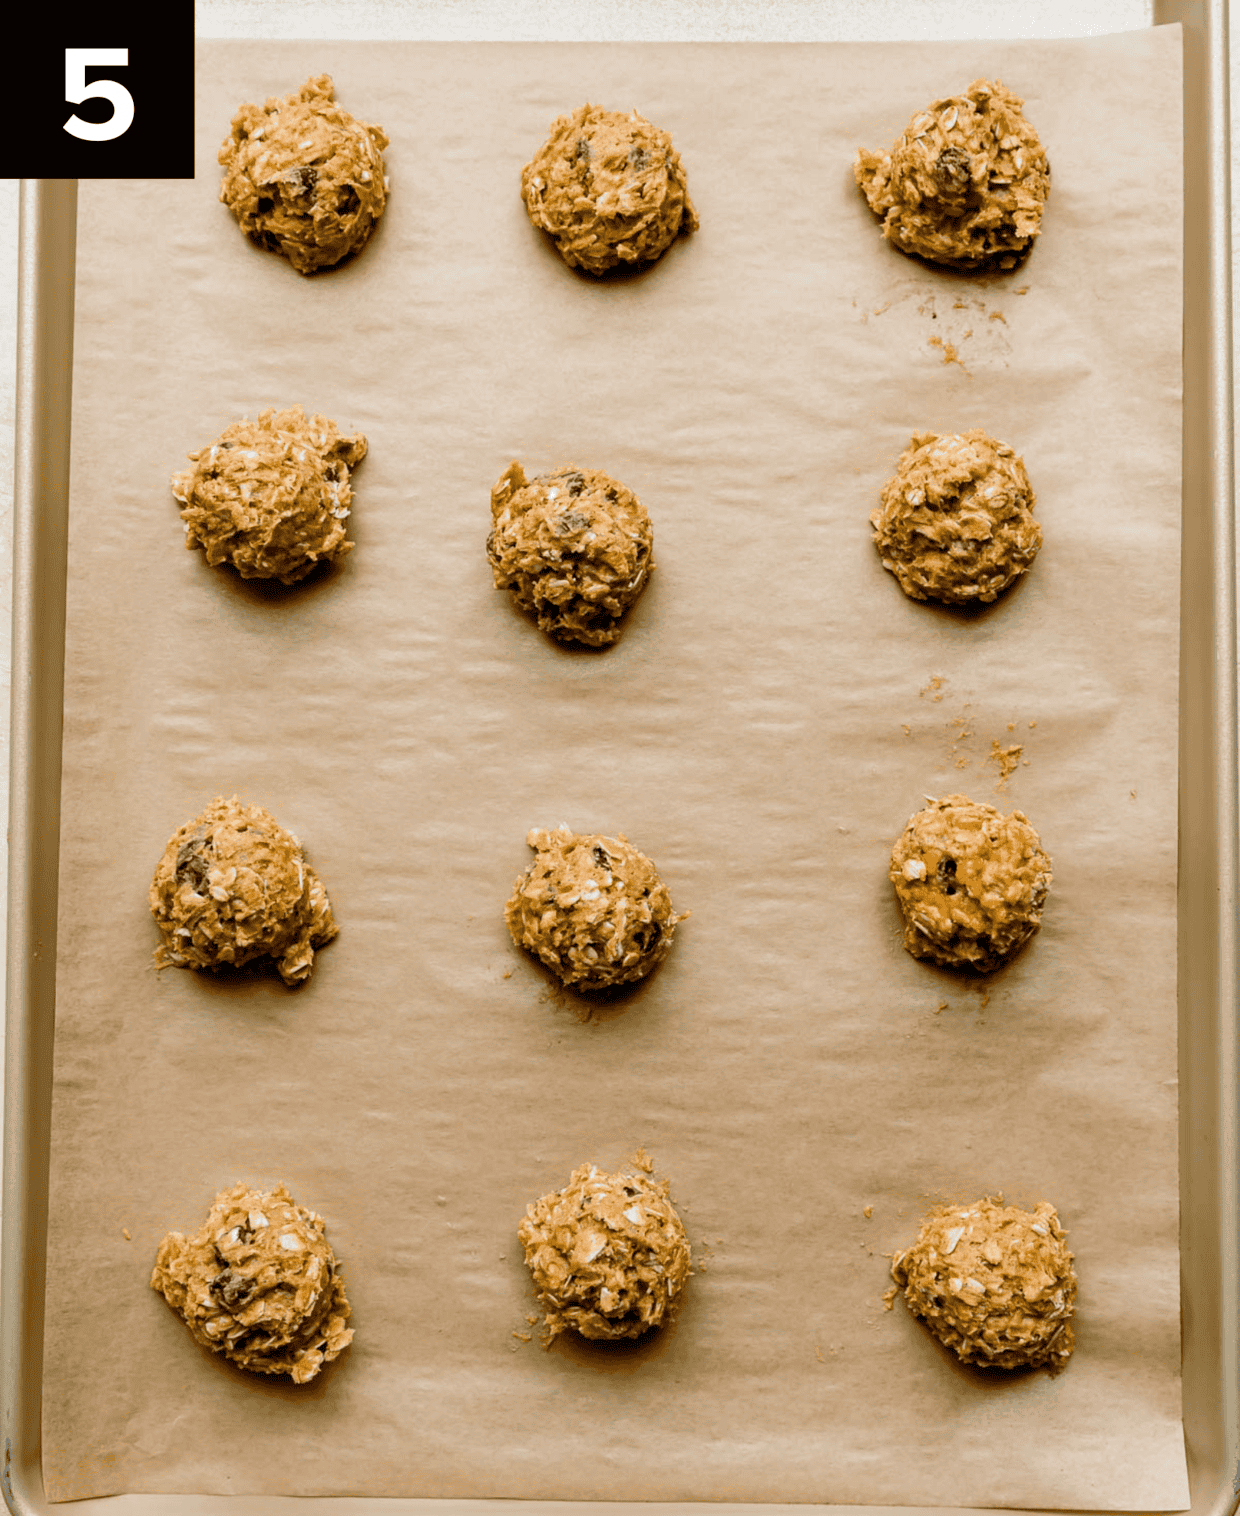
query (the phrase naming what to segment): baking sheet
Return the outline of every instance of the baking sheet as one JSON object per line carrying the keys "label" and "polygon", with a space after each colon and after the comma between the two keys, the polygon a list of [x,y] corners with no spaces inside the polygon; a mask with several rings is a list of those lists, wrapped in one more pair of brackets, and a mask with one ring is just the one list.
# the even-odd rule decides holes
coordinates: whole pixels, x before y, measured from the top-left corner
{"label": "baking sheet", "polygon": [[[1005,1504],[1144,1509],[1186,1505],[1178,1387],[1174,905],[1180,289],[1178,32],[1162,30],[1096,42],[827,48],[205,46],[200,59],[200,177],[190,186],[84,187],[80,221],[61,949],[45,1393],[45,1478],[56,1499],[120,1489]],[[309,1392],[252,1382],[197,1351],[144,1281],[160,1235],[197,1226],[215,1189],[241,1178],[288,1184],[329,1219],[355,1304],[357,1342]],[[1046,233],[1026,268],[1006,280],[961,280],[912,265],[882,245],[848,171],[855,145],[889,143],[916,108],[984,73],[1024,94],[1054,165]],[[513,1233],[524,1204],[587,1158],[617,1164],[641,1141],[672,1180],[703,1267],[676,1330],[638,1353],[542,1352],[514,1337],[532,1304]],[[953,1365],[902,1312],[882,1312],[888,1253],[910,1241],[927,1199],[997,1191],[1060,1205],[1082,1273],[1079,1350],[1067,1373],[994,1383]],[[219,791],[262,801],[305,840],[343,924],[307,991],[154,972],[144,889],[167,835]],[[373,452],[356,476],[356,553],[327,581],[272,594],[213,573],[183,548],[166,477],[235,416],[296,399],[368,434]],[[246,245],[214,198],[213,150],[233,109],[328,68],[346,105],[389,129],[394,200],[373,246],[349,268],[308,283]],[[491,589],[483,551],[488,486],[511,458],[604,466],[639,492],[655,519],[657,572],[619,647],[600,657],[552,648]],[[904,956],[884,871],[888,847],[925,790],[994,799],[991,741],[1025,748],[1004,796],[1039,825],[1057,872],[1044,932],[1007,972],[974,989]],[[1029,464],[1048,541],[1028,584],[973,618],[906,603],[870,548],[866,518],[910,431],[978,425],[1013,443]],[[508,943],[498,911],[525,856],[524,830],[557,823],[624,831],[655,857],[688,921],[656,979],[587,1024]],[[553,117],[582,98],[634,105],[675,134],[704,226],[642,278],[591,284],[565,269],[525,223],[515,178]]]}

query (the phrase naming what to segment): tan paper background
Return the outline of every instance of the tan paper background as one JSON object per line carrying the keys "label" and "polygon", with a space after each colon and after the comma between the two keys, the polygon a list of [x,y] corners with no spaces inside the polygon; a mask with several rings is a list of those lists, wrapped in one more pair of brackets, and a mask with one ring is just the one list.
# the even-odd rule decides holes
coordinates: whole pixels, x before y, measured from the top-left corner
{"label": "tan paper background", "polygon": [[[45,1478],[54,1499],[129,1490],[974,1504],[1163,1509],[1187,1504],[1179,1402],[1175,956],[1180,281],[1179,34],[1166,30],[1086,42],[871,46],[203,44],[198,60],[199,177],[192,183],[82,186],[60,952],[45,1408]],[[258,1383],[197,1348],[145,1281],[160,1236],[198,1226],[215,1191],[239,1179],[288,1185],[328,1219],[354,1304],[355,1344],[308,1388]],[[1049,148],[1054,178],[1043,238],[1025,268],[1004,279],[963,279],[915,265],[886,247],[850,176],[854,147],[891,142],[916,108],[982,74],[1016,89]],[[988,1376],[956,1365],[902,1309],[882,1311],[890,1251],[909,1243],[928,1201],[997,1192],[1059,1205],[1081,1273],[1078,1351],[1063,1376]],[[514,1231],[526,1203],[586,1160],[619,1165],[643,1142],[671,1180],[700,1264],[676,1329],[634,1351],[519,1342],[533,1300]],[[167,836],[217,792],[262,802],[305,841],[342,924],[308,988],[153,971],[145,888]],[[233,418],[297,400],[367,434],[372,452],[355,477],[354,552],[337,572],[291,591],[245,585],[186,552],[167,477]],[[344,105],[390,132],[391,210],[364,257],[309,282],[247,244],[215,198],[214,154],[234,108],[329,70]],[[617,648],[600,655],[554,647],[492,590],[484,554],[489,486],[511,459],[604,467],[638,491],[654,519],[658,570]],[[871,548],[867,517],[912,430],[976,427],[1012,443],[1027,460],[1047,541],[1027,584],[973,616],[907,602]],[[624,831],[656,860],[686,921],[656,977],[588,1022],[508,940],[501,916],[531,825]],[[955,791],[1027,811],[1056,864],[1044,930],[1010,968],[981,985],[906,956],[885,860],[920,796]],[[703,225],[644,276],[598,283],[570,272],[525,221],[517,179],[554,116],[586,99],[642,112],[674,133]],[[1022,743],[1028,759],[998,796],[991,740]]]}

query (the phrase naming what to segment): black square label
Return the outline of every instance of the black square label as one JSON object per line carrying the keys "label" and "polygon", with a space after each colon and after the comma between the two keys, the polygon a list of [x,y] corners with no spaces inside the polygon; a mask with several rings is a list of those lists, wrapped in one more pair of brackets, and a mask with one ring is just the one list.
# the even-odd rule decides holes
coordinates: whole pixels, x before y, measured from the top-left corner
{"label": "black square label", "polygon": [[194,103],[194,0],[160,0],[159,5],[51,6],[43,13],[28,11],[29,41],[22,48],[24,66],[18,92],[26,101],[23,129],[11,137],[11,175],[36,178],[193,178]]}

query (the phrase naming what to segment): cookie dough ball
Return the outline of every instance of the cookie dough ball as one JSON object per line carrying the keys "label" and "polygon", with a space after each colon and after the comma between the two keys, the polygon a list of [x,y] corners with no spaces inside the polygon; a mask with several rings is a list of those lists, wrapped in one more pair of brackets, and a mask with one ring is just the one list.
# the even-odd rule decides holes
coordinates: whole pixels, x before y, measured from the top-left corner
{"label": "cookie dough ball", "polygon": [[984,266],[1013,268],[1039,235],[1042,212],[1049,190],[1050,165],[1036,132],[1021,113],[1022,102],[1000,83],[978,80],[963,95],[942,99],[914,117],[890,152],[858,150],[853,173],[871,208],[883,220],[883,235],[900,249],[934,263],[965,270]]}
{"label": "cookie dough ball", "polygon": [[365,244],[384,211],[389,187],[382,154],[389,141],[382,128],[357,120],[335,103],[332,78],[322,75],[309,80],[295,95],[269,98],[263,107],[244,103],[232,123],[231,133],[217,157],[225,172],[219,195],[247,234],[263,247],[283,254],[302,275],[335,265]]}
{"label": "cookie dough ball", "polygon": [[324,887],[305,859],[300,842],[260,806],[242,806],[235,797],[227,802],[218,797],[202,814],[179,829],[171,839],[157,867],[149,894],[150,907],[163,939],[155,955],[158,965],[210,970],[270,956],[286,985],[298,985],[311,975],[315,949],[330,941],[338,932]]}
{"label": "cookie dough ball", "polygon": [[911,955],[946,966],[991,972],[1010,956],[1038,929],[1052,876],[1051,861],[1041,847],[1037,832],[1019,810],[1005,816],[994,808],[957,794],[930,803],[911,818],[892,851],[890,874],[905,921],[904,946]]}
{"label": "cookie dough ball", "polygon": [[187,549],[202,548],[211,566],[229,562],[243,578],[275,578],[288,585],[298,582],[322,562],[333,562],[352,549],[345,527],[351,503],[350,472],[368,452],[365,436],[342,436],[333,422],[315,414],[307,418],[299,405],[283,411],[265,410],[254,423],[247,418],[228,427],[214,443],[188,455],[194,467],[172,477],[172,487],[185,524]]}
{"label": "cookie dough ball", "polygon": [[684,1228],[668,1197],[669,1185],[640,1174],[606,1174],[590,1164],[575,1169],[566,1187],[529,1205],[518,1233],[544,1315],[549,1342],[569,1328],[588,1338],[611,1340],[637,1337],[667,1321],[690,1271],[690,1246]]}
{"label": "cookie dough ball", "polygon": [[490,494],[493,525],[486,546],[497,589],[509,589],[519,607],[536,615],[539,628],[560,640],[606,647],[620,638],[622,618],[640,595],[654,566],[652,525],[644,506],[628,488],[600,472],[567,468],[528,480],[520,463],[512,463]]}
{"label": "cookie dough ball", "polygon": [[323,1219],[295,1202],[282,1183],[269,1193],[261,1193],[241,1183],[217,1195],[205,1224],[192,1238],[171,1232],[160,1244],[150,1284],[181,1317],[197,1342],[224,1355],[244,1369],[267,1374],[288,1374],[296,1384],[315,1378],[324,1363],[337,1358],[355,1335],[345,1324],[351,1314],[337,1260],[327,1239]]}
{"label": "cookie dough ball", "polygon": [[634,111],[626,115],[586,104],[571,115],[557,118],[547,142],[522,172],[522,194],[531,222],[553,238],[566,263],[597,275],[622,263],[633,264],[656,260],[680,233],[696,230],[699,222],[688,194],[683,166],[669,136]]}
{"label": "cookie dough ball", "polygon": [[675,925],[688,914],[677,915],[652,862],[623,836],[577,835],[563,827],[555,831],[531,829],[526,839],[537,855],[517,881],[504,913],[514,944],[535,954],[567,986],[588,992],[641,980],[664,960],[672,944]]}
{"label": "cookie dough ball", "polygon": [[919,601],[929,598],[960,605],[992,601],[1031,566],[1042,543],[1042,530],[1031,514],[1036,501],[1022,459],[1009,447],[977,429],[961,434],[914,433],[910,447],[901,456],[896,475],[883,487],[881,508],[871,516],[874,538],[885,568],[895,575],[906,595]]}
{"label": "cookie dough ball", "polygon": [[1029,1367],[1063,1368],[1073,1350],[1077,1281],[1064,1232],[1054,1207],[1043,1200],[1031,1212],[1004,1206],[1000,1197],[961,1207],[938,1206],[926,1216],[913,1247],[893,1257],[892,1274],[912,1314],[922,1319],[933,1335],[964,1362],[1009,1369]]}

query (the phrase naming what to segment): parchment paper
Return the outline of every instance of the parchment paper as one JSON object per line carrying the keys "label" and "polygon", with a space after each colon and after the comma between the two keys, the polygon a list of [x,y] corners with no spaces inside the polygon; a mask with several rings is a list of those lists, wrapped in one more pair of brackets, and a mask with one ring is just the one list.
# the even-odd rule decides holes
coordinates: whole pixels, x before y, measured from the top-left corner
{"label": "parchment paper", "polygon": [[[198,60],[199,177],[192,183],[84,183],[81,196],[57,1044],[44,1433],[46,1487],[56,1500],[124,1490],[1171,1508],[1187,1504],[1179,1390],[1175,919],[1181,229],[1179,31],[1163,30],[1093,41],[890,46],[205,44]],[[289,1188],[327,1218],[354,1304],[355,1344],[310,1387],[259,1382],[200,1350],[146,1282],[160,1236],[200,1225],[214,1192],[240,1179]],[[1054,168],[1044,235],[1024,269],[1004,278],[964,279],[912,263],[884,244],[850,174],[855,147],[890,144],[916,109],[984,75],[1022,95]],[[677,1327],[635,1350],[525,1343],[534,1302],[514,1232],[525,1205],[586,1160],[621,1165],[642,1142],[672,1182],[698,1266]],[[928,1203],[995,1193],[1059,1206],[1080,1272],[1078,1349],[1066,1373],[1001,1376],[961,1369],[883,1290]],[[372,452],[355,475],[354,552],[337,571],[291,591],[249,586],[186,552],[168,477],[234,418],[298,401],[368,435]],[[166,838],[217,793],[262,803],[303,839],[342,925],[303,992],[253,973],[224,979],[154,969],[146,889]],[[310,281],[246,243],[216,198],[215,150],[238,103],[286,92],[327,70],[346,107],[390,132],[391,209],[362,258]],[[554,647],[490,585],[488,488],[512,459],[605,468],[638,492],[654,519],[657,570],[618,647],[601,655]],[[1046,543],[1026,584],[974,616],[908,602],[873,551],[867,517],[913,430],[980,426],[1024,454]],[[1029,814],[1055,863],[1044,929],[1004,973],[966,982],[907,956],[886,871],[890,846],[924,795],[958,791]],[[524,218],[518,175],[556,115],[586,100],[642,112],[673,133],[703,225],[642,277],[597,282],[569,271]],[[507,939],[501,907],[527,858],[526,829],[622,830],[655,860],[687,920],[654,979],[589,1018]],[[1025,758],[999,793],[994,740]]]}

